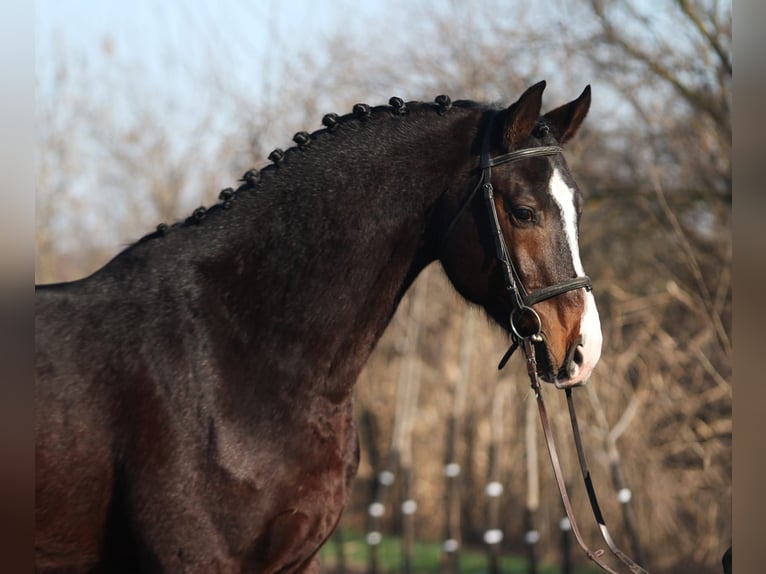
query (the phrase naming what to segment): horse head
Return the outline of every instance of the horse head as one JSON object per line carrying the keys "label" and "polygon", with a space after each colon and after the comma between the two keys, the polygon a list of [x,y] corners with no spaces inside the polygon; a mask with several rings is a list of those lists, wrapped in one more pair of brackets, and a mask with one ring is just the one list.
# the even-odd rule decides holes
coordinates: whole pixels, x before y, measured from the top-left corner
{"label": "horse head", "polygon": [[440,223],[443,230],[440,258],[447,274],[455,286],[466,298],[483,306],[490,316],[516,338],[534,335],[539,374],[545,381],[568,386],[586,382],[600,357],[602,340],[599,316],[579,254],[578,228],[583,205],[582,194],[569,171],[560,147],[575,135],[590,106],[590,86],[575,100],[540,117],[541,102],[545,81],[530,87],[514,104],[506,109],[486,112],[477,132],[472,157],[480,156],[479,173],[473,172],[471,183],[453,195]]}

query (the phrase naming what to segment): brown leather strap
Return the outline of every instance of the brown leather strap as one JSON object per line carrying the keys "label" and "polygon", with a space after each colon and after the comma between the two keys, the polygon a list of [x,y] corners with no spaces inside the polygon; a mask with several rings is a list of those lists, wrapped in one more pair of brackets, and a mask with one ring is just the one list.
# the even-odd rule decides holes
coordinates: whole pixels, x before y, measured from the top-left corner
{"label": "brown leather strap", "polygon": [[573,532],[578,543],[589,558],[605,571],[614,574],[619,574],[600,559],[605,554],[603,549],[592,551],[584,541],[580,533],[568,495],[545,406],[543,401],[541,389],[538,377],[533,343],[527,338],[523,342],[528,374],[530,379],[531,385],[536,397],[545,439],[561,498]]}
{"label": "brown leather strap", "polygon": [[592,510],[602,537],[612,553],[629,568],[632,573],[637,574],[648,574],[648,572],[636,563],[616,546],[613,539],[608,530],[600,508],[589,470],[586,461],[574,405],[571,388],[566,388],[566,393],[571,424],[580,467]]}

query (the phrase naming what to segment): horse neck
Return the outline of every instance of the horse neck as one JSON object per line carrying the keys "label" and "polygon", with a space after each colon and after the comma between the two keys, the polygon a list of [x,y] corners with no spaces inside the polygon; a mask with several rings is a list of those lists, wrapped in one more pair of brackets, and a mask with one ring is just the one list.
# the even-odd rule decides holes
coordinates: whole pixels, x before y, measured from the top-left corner
{"label": "horse neck", "polygon": [[305,150],[289,150],[281,166],[267,169],[258,190],[242,192],[230,210],[221,212],[216,246],[198,267],[204,278],[200,298],[211,303],[209,316],[227,349],[236,349],[253,364],[250,377],[267,377],[296,389],[305,385],[336,400],[348,396],[360,371],[412,281],[435,256],[436,234],[430,229],[433,212],[438,200],[465,175],[471,136],[464,131],[469,110],[462,110],[453,121],[435,116],[429,118],[381,118],[381,126],[338,126],[338,132],[357,127],[355,134],[323,133]]}

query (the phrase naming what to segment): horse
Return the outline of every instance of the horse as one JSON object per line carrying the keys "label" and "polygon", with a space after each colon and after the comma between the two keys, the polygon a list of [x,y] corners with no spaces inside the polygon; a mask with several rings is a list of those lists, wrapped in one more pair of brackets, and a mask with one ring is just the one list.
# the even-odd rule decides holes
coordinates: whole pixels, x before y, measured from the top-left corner
{"label": "horse", "polygon": [[[509,107],[438,96],[433,103],[390,99],[388,105],[356,104],[350,114],[324,116],[320,130],[295,134],[293,147],[271,153],[266,168],[246,172],[237,189],[223,189],[218,202],[170,225],[164,224],[126,248],[90,276],[72,282],[35,286],[36,341],[35,564],[38,572],[254,572],[265,574],[319,571],[318,551],[337,527],[356,473],[360,454],[352,403],[354,383],[409,286],[426,266],[438,260],[455,289],[515,339],[531,316],[540,323],[534,338],[540,376],[547,382],[578,384],[587,380],[601,353],[601,331],[596,306],[579,257],[578,228],[584,200],[559,147],[575,136],[590,107],[590,85],[576,99],[541,116],[543,81],[530,87]],[[509,291],[509,277],[523,293],[545,293],[531,302]]]}

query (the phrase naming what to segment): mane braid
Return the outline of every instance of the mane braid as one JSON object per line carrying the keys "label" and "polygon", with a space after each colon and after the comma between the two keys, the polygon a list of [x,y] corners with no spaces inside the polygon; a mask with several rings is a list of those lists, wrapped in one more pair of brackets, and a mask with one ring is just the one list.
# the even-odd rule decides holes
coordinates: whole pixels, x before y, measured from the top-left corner
{"label": "mane braid", "polygon": [[393,119],[426,113],[432,110],[442,117],[454,107],[463,108],[474,108],[483,105],[470,100],[453,101],[446,95],[438,95],[433,102],[414,101],[406,102],[398,97],[391,97],[386,105],[370,106],[363,103],[355,104],[351,112],[340,116],[334,113],[325,114],[321,121],[323,127],[312,132],[300,131],[294,134],[292,140],[296,145],[289,147],[286,151],[276,147],[268,156],[270,164],[260,169],[252,168],[246,171],[239,180],[240,184],[237,188],[227,187],[221,190],[218,196],[219,203],[213,205],[209,208],[202,206],[197,208],[187,217],[170,225],[161,222],[154,231],[140,238],[137,243],[163,237],[176,228],[201,225],[210,213],[231,209],[234,203],[243,192],[251,192],[264,184],[264,177],[281,169],[289,158],[299,152],[303,152],[312,142],[328,137],[341,137],[342,129],[348,126],[366,126],[373,120],[386,116]]}

